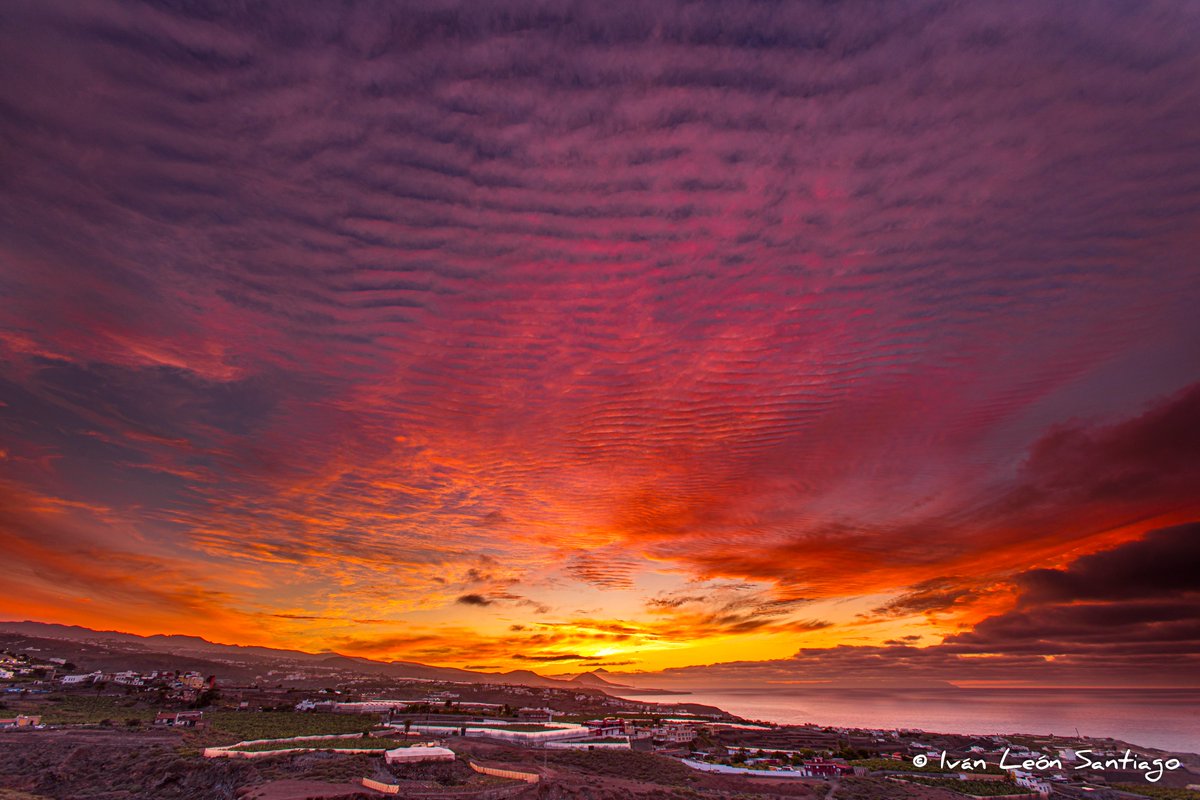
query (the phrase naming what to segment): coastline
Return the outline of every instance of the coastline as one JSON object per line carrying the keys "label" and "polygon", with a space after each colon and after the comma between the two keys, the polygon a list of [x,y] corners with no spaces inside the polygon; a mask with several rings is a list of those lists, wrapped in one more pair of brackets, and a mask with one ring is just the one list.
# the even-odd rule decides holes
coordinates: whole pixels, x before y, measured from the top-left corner
{"label": "coastline", "polygon": [[[712,706],[743,719],[789,726],[813,725],[861,730],[914,730],[959,735],[1012,735],[1073,737],[1077,734],[1083,739],[1124,743],[1141,749],[1184,754],[1200,759],[1200,731],[1193,722],[1200,707],[1200,689],[1125,690],[1069,689],[957,689],[951,694],[929,689],[903,693],[889,690],[811,689],[798,690],[728,689],[708,690],[697,688],[690,693],[687,704]],[[673,707],[683,706],[676,695],[638,695],[627,699]]]}

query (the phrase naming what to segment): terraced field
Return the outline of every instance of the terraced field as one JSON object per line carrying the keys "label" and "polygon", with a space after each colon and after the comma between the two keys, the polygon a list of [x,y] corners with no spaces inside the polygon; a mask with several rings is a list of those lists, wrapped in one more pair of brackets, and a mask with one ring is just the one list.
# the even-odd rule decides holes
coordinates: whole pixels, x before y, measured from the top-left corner
{"label": "terraced field", "polygon": [[331,737],[322,739],[286,740],[267,742],[258,742],[233,747],[229,750],[247,752],[264,752],[276,750],[304,749],[319,750],[387,750],[407,746],[403,741],[387,738],[345,738]]}

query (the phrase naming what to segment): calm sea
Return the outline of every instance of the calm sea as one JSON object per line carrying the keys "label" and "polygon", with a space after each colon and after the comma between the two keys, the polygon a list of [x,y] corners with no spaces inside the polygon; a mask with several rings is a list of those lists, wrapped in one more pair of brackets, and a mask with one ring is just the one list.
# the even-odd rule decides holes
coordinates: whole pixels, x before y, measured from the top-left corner
{"label": "calm sea", "polygon": [[892,729],[916,728],[931,732],[975,734],[1012,733],[1051,734],[1080,734],[1093,737],[1110,737],[1135,744],[1179,752],[1200,753],[1200,690],[1149,689],[1145,690],[1103,689],[963,689],[896,691],[798,688],[774,689],[696,691],[687,695],[636,695],[629,699],[670,704],[689,702],[713,705],[741,717],[787,724],[809,723],[843,727]]}

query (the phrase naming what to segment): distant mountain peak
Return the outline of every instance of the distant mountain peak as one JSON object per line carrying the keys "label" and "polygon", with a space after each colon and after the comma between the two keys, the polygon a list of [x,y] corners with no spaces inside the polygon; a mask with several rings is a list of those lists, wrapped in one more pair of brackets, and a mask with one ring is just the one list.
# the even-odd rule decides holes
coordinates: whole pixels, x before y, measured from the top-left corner
{"label": "distant mountain peak", "polygon": [[[571,679],[571,682],[591,687],[600,688],[608,687],[615,688],[630,688],[628,685],[620,684],[607,680],[601,675],[602,670],[598,669],[591,672],[585,672],[578,675]],[[602,672],[606,675],[610,673]]]}

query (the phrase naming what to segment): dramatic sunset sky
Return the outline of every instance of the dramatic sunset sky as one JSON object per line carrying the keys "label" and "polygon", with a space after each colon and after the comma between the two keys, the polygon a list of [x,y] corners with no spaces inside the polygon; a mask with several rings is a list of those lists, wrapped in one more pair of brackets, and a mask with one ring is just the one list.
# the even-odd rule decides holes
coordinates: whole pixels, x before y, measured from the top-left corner
{"label": "dramatic sunset sky", "polygon": [[707,674],[788,682],[893,671],[970,681],[1195,684],[1200,673],[1200,2],[930,3],[601,2],[243,3],[8,0],[0,9],[0,616],[486,669],[651,671],[731,661]]}

